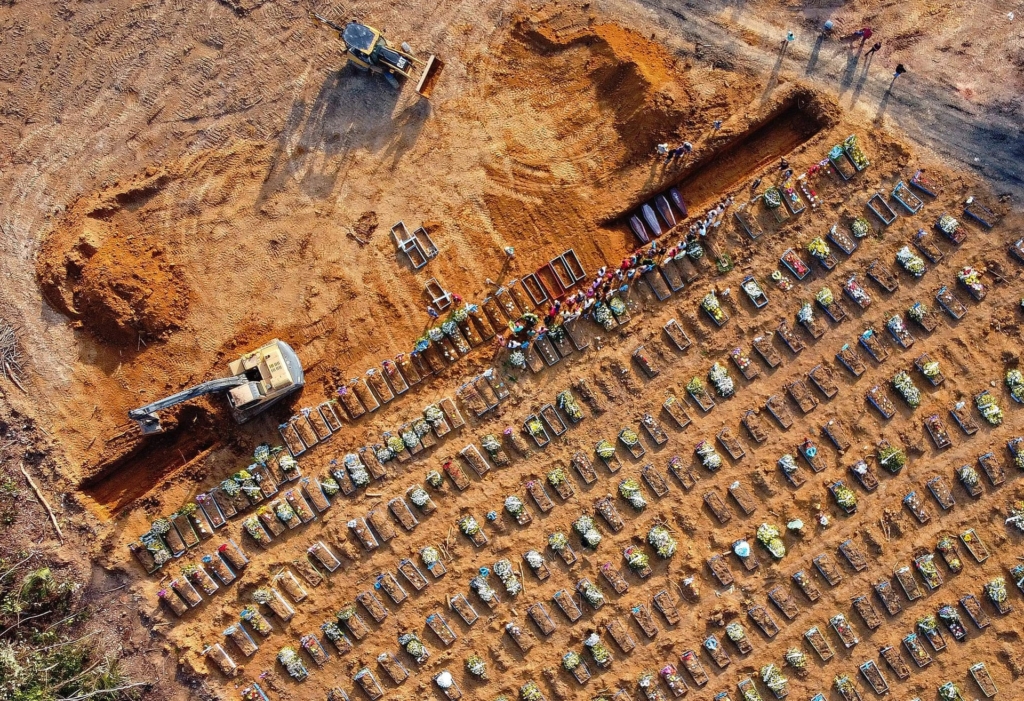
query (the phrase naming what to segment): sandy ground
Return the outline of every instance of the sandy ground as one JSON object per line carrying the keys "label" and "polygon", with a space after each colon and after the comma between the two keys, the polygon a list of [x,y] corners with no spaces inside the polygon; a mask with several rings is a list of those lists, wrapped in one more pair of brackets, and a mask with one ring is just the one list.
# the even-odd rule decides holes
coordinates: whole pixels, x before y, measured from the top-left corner
{"label": "sandy ground", "polygon": [[[480,566],[537,546],[618,483],[608,475],[519,534],[496,537],[486,552],[474,553],[458,538],[448,576],[405,604],[354,651],[295,687],[272,661],[278,646],[316,628],[358,583],[446,535],[456,516],[468,509],[480,518],[526,480],[659,406],[665,394],[786,316],[822,285],[820,272],[758,314],[738,300],[730,326],[713,331],[698,317],[697,300],[711,285],[734,290],[746,273],[764,279],[785,247],[801,245],[923,165],[945,190],[913,223],[902,218],[828,276],[833,289],[877,255],[891,263],[894,251],[971,193],[1006,212],[1020,193],[1021,3],[918,2],[874,10],[771,2],[705,3],[695,7],[610,2],[580,7],[449,3],[423,9],[361,5],[356,15],[449,62],[431,103],[344,69],[334,36],[309,24],[299,3],[236,2],[11,6],[0,9],[5,99],[0,166],[4,315],[19,324],[29,357],[28,395],[8,398],[40,421],[61,449],[53,488],[75,492],[100,531],[104,565],[140,574],[123,547],[161,516],[239,467],[255,444],[272,438],[285,409],[238,429],[215,400],[167,416],[182,427],[155,441],[141,442],[124,419],[126,410],[222,372],[227,361],[270,337],[286,338],[298,349],[310,381],[297,407],[330,397],[338,383],[408,349],[427,325],[423,284],[430,276],[471,301],[483,298],[493,281],[525,274],[571,246],[589,271],[621,259],[636,244],[621,215],[677,181],[695,209],[731,192],[747,198],[747,184],[782,154],[802,171],[849,133],[860,133],[874,166],[851,184],[821,183],[822,204],[753,244],[729,222],[714,242],[736,258],[737,269],[722,278],[704,277],[664,305],[634,295],[637,317],[621,336],[514,386],[512,404],[369,491],[396,496],[467,441],[521,420],[581,373],[605,389],[610,412],[587,420],[542,453],[441,500],[440,512],[368,559],[349,538],[343,522],[377,500],[366,494],[256,556],[243,581],[165,631],[188,672],[207,673],[199,653],[237,613],[253,587],[321,536],[347,554],[346,571],[315,591],[285,634],[278,632],[245,667],[246,679],[268,670],[284,698],[312,698],[384,649],[395,650],[398,631],[416,628]],[[727,424],[749,444],[738,417],[871,326],[953,280],[959,265],[988,265],[1005,278],[960,324],[944,324],[922,344],[948,368],[946,385],[882,428],[862,393],[917,357],[917,346],[851,382],[824,409],[858,425],[857,445],[845,456],[830,455],[831,478],[884,435],[909,447],[911,467],[867,497],[859,515],[795,543],[779,570],[781,579],[850,535],[876,532],[882,506],[896,508],[910,481],[921,492],[934,454],[920,418],[996,380],[1007,423],[969,439],[959,435],[941,466],[944,474],[1015,435],[1014,406],[998,381],[1019,348],[1017,265],[1004,252],[1019,223],[1013,214],[991,234],[978,231],[917,284],[909,281],[818,341],[748,387],[655,452],[657,468]],[[747,597],[762,603],[775,573],[767,564],[718,597],[701,561],[767,519],[810,518],[826,497],[819,474],[792,497],[773,462],[821,424],[820,409],[686,494],[678,484],[573,569],[540,585],[527,574],[525,600],[542,599],[596,571],[660,515],[681,529],[681,553],[613,604],[617,615],[688,573],[700,572],[702,600],[682,606],[684,620],[600,674],[579,695],[563,671],[540,683],[552,695],[573,698],[632,683],[640,670],[667,662],[733,615]],[[1012,481],[972,506],[962,503],[914,534],[913,543],[883,543],[878,564],[829,591],[812,610],[797,592],[803,613],[772,641],[755,637],[755,653],[713,679],[717,689],[781,655],[812,622],[820,624],[918,546],[931,548],[939,532],[975,524],[994,548],[1006,539],[999,515],[1014,489]],[[447,665],[461,678],[464,657],[474,649],[493,664],[488,685],[462,684],[472,697],[489,698],[512,684],[501,669],[522,669],[522,660],[499,626],[525,609],[524,600],[462,632],[447,662],[426,633],[434,657],[394,695],[421,698],[430,674]],[[352,424],[302,462],[313,475],[347,449],[371,442],[488,365],[490,352],[479,351],[369,418]],[[792,684],[809,696],[898,636],[947,592],[939,590],[830,663]],[[986,659],[1005,695],[1019,671],[1012,617],[969,639],[968,649]],[[702,493],[736,479],[755,485],[759,513],[719,529],[700,507]],[[441,254],[418,273],[399,257],[387,231],[398,220],[428,226]],[[525,659],[537,681],[607,613],[608,607],[560,630]],[[947,653],[897,687],[901,696],[928,698],[946,677],[965,681],[965,662]],[[884,47],[869,63],[860,48],[816,36],[824,17],[836,18],[840,35],[870,23]],[[729,147],[795,99],[813,113],[811,129],[769,121],[770,138]],[[973,590],[1012,563],[1012,549],[955,577],[949,599]],[[667,369],[649,384],[632,368],[626,386],[613,377],[642,340]],[[699,341],[684,357],[669,352],[658,329],[672,315]],[[697,146],[692,159],[668,168],[649,156],[657,142],[685,140]],[[155,577],[137,583],[155,617]],[[897,61],[911,69],[890,92],[886,89]],[[517,247],[515,265],[503,270],[504,245]],[[792,47],[779,51],[786,28],[798,34]]]}

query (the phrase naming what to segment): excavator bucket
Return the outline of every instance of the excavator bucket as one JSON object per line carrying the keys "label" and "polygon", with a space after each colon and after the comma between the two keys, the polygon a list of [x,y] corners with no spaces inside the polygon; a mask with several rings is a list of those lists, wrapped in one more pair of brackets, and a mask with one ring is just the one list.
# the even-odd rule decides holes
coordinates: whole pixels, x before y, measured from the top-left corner
{"label": "excavator bucket", "polygon": [[445,66],[445,63],[434,55],[430,55],[426,62],[416,88],[417,92],[426,98],[430,97],[439,77]]}

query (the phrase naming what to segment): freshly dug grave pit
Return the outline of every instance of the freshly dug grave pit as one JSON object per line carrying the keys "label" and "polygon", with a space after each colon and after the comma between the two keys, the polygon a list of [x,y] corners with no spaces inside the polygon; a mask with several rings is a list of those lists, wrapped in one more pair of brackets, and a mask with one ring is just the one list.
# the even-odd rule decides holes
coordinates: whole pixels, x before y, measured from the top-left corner
{"label": "freshly dug grave pit", "polygon": [[659,186],[657,190],[646,193],[608,223],[625,225],[626,220],[637,208],[660,192],[674,186],[678,189],[688,207],[695,212],[721,198],[721,193],[730,189],[771,163],[779,160],[813,138],[816,134],[836,123],[835,107],[815,93],[800,91],[792,95],[769,113],[723,146],[704,155],[676,177]]}
{"label": "freshly dug grave pit", "polygon": [[81,491],[108,515],[114,515],[158,486],[174,473],[219,445],[219,437],[233,426],[229,417],[216,415],[200,405],[182,405],[175,418],[172,411],[160,417],[166,431],[156,436],[142,436],[133,425],[123,436],[111,440],[99,462],[79,485]]}

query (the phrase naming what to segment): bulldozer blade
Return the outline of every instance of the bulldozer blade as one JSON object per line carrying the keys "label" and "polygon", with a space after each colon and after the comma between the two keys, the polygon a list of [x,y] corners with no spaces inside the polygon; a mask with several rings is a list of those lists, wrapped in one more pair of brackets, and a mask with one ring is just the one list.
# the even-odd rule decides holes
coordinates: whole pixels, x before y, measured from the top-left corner
{"label": "bulldozer blade", "polygon": [[433,55],[429,55],[416,88],[417,92],[424,97],[429,99],[440,75],[446,65],[442,60]]}

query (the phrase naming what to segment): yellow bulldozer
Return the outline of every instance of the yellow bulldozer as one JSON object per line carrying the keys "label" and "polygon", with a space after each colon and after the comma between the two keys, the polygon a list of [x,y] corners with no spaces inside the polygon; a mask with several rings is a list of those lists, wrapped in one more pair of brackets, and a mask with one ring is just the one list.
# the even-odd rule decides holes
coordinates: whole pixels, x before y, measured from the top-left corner
{"label": "yellow bulldozer", "polygon": [[424,60],[414,55],[409,44],[404,41],[398,49],[386,39],[381,31],[353,20],[343,27],[312,11],[310,15],[313,20],[338,32],[339,37],[345,44],[348,63],[360,70],[382,75],[393,88],[400,89],[399,77],[410,80],[418,75],[417,92],[425,98],[429,98],[444,67],[444,62],[432,54]]}

